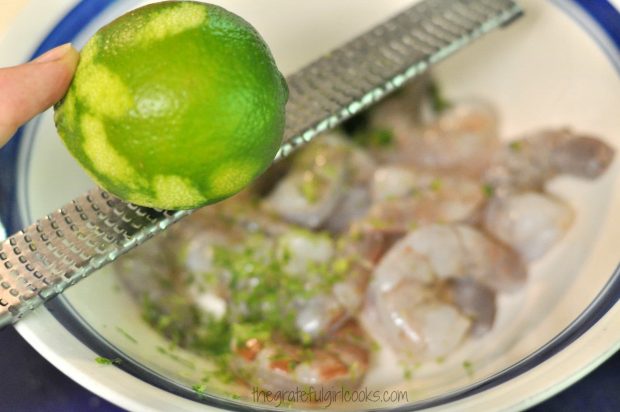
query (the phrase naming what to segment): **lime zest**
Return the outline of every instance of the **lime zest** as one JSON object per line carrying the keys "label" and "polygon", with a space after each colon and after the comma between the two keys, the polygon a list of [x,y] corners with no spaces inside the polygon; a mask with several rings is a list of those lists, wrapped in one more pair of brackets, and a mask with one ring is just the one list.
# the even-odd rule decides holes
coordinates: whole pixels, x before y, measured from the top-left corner
{"label": "lime zest", "polygon": [[437,82],[431,81],[428,86],[428,92],[432,108],[436,113],[441,113],[446,110],[453,106],[452,102],[445,98],[440,87]]}
{"label": "lime zest", "polygon": [[95,358],[95,362],[102,365],[120,365],[123,361],[119,358],[111,359],[104,357],[99,356]]}
{"label": "lime zest", "polygon": [[196,384],[192,386],[192,390],[198,395],[200,396],[204,396],[206,392],[207,388],[208,387],[204,384],[200,383],[201,384]]}
{"label": "lime zest", "polygon": [[495,189],[493,185],[487,183],[482,186],[482,190],[484,195],[488,198],[494,197],[493,196],[495,192]]}
{"label": "lime zest", "polygon": [[519,152],[521,151],[523,146],[523,142],[518,140],[516,140],[509,143],[509,148],[514,152]]}
{"label": "lime zest", "polygon": [[465,360],[462,365],[466,373],[471,377],[474,375],[475,371],[472,362],[468,360]]}

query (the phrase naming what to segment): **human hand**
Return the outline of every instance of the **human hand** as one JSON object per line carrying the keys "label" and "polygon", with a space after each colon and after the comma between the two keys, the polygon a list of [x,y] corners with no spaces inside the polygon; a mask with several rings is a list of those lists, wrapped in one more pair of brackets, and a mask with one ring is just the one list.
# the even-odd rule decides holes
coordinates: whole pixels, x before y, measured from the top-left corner
{"label": "human hand", "polygon": [[47,52],[31,62],[18,66],[0,69],[0,148],[4,145],[21,125],[39,113],[47,109],[63,97],[69,86],[79,60],[79,53],[69,44],[65,44]]}

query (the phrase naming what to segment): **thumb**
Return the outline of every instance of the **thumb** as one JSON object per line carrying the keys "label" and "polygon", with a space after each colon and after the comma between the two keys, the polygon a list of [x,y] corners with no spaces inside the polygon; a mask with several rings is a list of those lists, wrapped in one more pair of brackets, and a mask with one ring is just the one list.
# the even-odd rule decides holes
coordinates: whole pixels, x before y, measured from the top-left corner
{"label": "thumb", "polygon": [[49,51],[33,61],[19,66],[0,69],[0,147],[6,143],[20,125],[26,122],[39,113],[45,110],[63,97],[67,90],[74,74],[79,58],[79,54],[69,43]]}

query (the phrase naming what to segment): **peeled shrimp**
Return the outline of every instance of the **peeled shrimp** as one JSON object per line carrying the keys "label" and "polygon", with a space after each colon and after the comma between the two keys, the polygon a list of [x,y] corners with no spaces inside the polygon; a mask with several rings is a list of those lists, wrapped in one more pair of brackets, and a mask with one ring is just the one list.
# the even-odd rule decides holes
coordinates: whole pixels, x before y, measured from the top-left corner
{"label": "peeled shrimp", "polygon": [[436,297],[437,293],[430,288],[413,280],[403,279],[394,287],[379,293],[371,289],[362,317],[366,329],[370,335],[380,342],[386,343],[398,356],[407,360],[434,360],[447,355],[457,348],[466,337],[472,325],[472,321],[452,304],[440,300]]}
{"label": "peeled shrimp", "polygon": [[470,278],[452,278],[442,286],[441,294],[447,302],[452,302],[458,309],[472,321],[471,334],[476,337],[482,336],[492,328],[495,320],[496,310],[496,292],[487,286]]}
{"label": "peeled shrimp", "polygon": [[606,171],[614,157],[614,150],[600,139],[586,135],[578,134],[566,129],[546,130],[533,133],[512,142],[502,149],[485,175],[485,180],[490,184],[499,188],[507,187],[513,190],[542,190],[548,180],[558,175],[564,174],[586,179],[595,179]]}
{"label": "peeled shrimp", "polygon": [[[212,271],[213,248],[217,246],[233,245],[241,239],[240,227],[235,226],[232,221],[224,217],[220,209],[215,207],[201,209],[180,223],[171,227],[168,231],[134,250],[114,263],[115,270],[131,292],[141,301],[145,296],[154,303],[179,297],[187,298],[188,306],[194,301],[207,312],[214,308],[211,302],[212,288],[205,285],[201,276],[194,275]],[[217,313],[222,309],[215,309]]]}
{"label": "peeled shrimp", "polygon": [[395,166],[389,166],[378,169],[375,174],[372,184],[371,192],[373,196],[374,205],[369,215],[371,219],[380,220],[384,218],[386,226],[393,222],[404,228],[409,228],[413,224],[422,224],[440,222],[447,223],[465,221],[483,204],[485,197],[481,184],[466,178],[448,176],[439,177],[424,173],[417,173],[411,169]]}
{"label": "peeled shrimp", "polygon": [[459,177],[445,176],[441,178],[427,173],[422,173],[400,166],[384,166],[376,170],[371,183],[372,206],[364,217],[353,224],[351,231],[356,239],[352,241],[358,246],[360,251],[372,261],[376,261],[395,240],[417,226],[434,223],[444,223],[467,222],[474,219],[487,198],[480,184],[470,179]]}
{"label": "peeled shrimp", "polygon": [[367,337],[356,323],[350,321],[327,340],[318,345],[305,348],[282,340],[276,337],[268,340],[252,337],[242,342],[233,342],[233,358],[231,365],[233,372],[249,384],[258,387],[262,390],[280,391],[287,390],[295,391],[300,389],[308,391],[312,388],[315,392],[329,390],[354,389],[359,386],[368,368],[370,355],[370,343]]}
{"label": "peeled shrimp", "polygon": [[[234,231],[218,231],[213,228],[207,232],[203,232],[201,213],[195,215],[114,262],[113,267],[119,278],[141,306],[142,316],[158,331],[181,346],[190,347],[195,341],[212,333],[210,329],[211,321],[222,319],[227,308],[224,291],[216,285],[208,285],[203,282],[202,276],[194,276],[187,267],[200,268],[199,274],[209,270],[208,262],[211,246],[229,241],[228,236],[233,236]],[[179,246],[185,251],[181,253],[170,245]]]}
{"label": "peeled shrimp", "polygon": [[[296,338],[307,343],[323,339],[341,326],[355,314],[361,306],[369,273],[369,269],[355,259],[338,254],[336,242],[327,235],[289,227],[287,231],[274,235],[257,232],[231,242],[231,238],[223,239],[216,232],[203,230],[201,234],[188,240],[183,257],[184,268],[191,280],[186,287],[190,296],[202,310],[217,318],[225,317],[232,322],[240,322],[250,318],[260,318],[263,310],[267,313],[276,313],[283,319],[292,319]],[[270,299],[257,308],[254,301],[250,307],[244,296],[251,295],[256,288],[279,287],[266,282],[275,282],[273,275],[264,271],[278,271],[282,277],[276,280],[283,284],[276,293],[269,293]],[[247,266],[238,270],[247,271],[248,275],[235,278],[228,263],[215,260],[215,251],[223,246],[235,256],[242,256]],[[296,288],[288,293],[287,282],[294,283]]]}
{"label": "peeled shrimp", "polygon": [[394,147],[387,149],[383,156],[389,162],[411,165],[421,169],[442,173],[449,173],[477,177],[485,170],[499,147],[499,140],[497,134],[497,115],[489,104],[479,101],[466,101],[458,103],[441,113],[433,120],[425,124],[419,124],[407,103],[392,103],[384,108],[380,106],[371,114],[371,125],[375,128],[393,131],[395,141]]}
{"label": "peeled shrimp", "polygon": [[320,137],[299,155],[288,174],[278,183],[265,202],[266,208],[274,212],[289,222],[299,224],[308,228],[317,228],[327,219],[339,202],[345,185],[349,167],[347,146],[343,142],[339,136],[327,135]]}
{"label": "peeled shrimp", "polygon": [[383,282],[394,277],[412,276],[412,272],[419,276],[424,275],[424,281],[454,278],[469,277],[484,284],[497,291],[512,291],[522,285],[527,275],[525,266],[516,253],[469,225],[457,224],[446,225],[436,224],[421,227],[410,232],[395,244],[382,259],[373,274],[373,283],[378,276]]}
{"label": "peeled shrimp", "polygon": [[347,226],[349,220],[365,211],[367,206],[363,195],[360,201],[356,200],[356,195],[348,196],[348,187],[363,188],[374,167],[372,159],[358,148],[346,141],[344,137],[336,133],[330,133],[319,137],[295,159],[292,169],[276,186],[265,202],[266,209],[274,212],[288,221],[312,229],[316,229],[326,224],[337,231]]}
{"label": "peeled shrimp", "polygon": [[542,256],[565,235],[573,222],[574,214],[570,206],[558,198],[550,194],[535,192],[523,192],[519,193],[507,193],[494,197],[489,203],[484,213],[484,226],[488,232],[518,252],[525,261],[532,261]]}
{"label": "peeled shrimp", "polygon": [[342,268],[343,275],[335,281],[329,290],[313,294],[309,297],[292,296],[288,297],[295,313],[295,323],[300,335],[306,341],[316,341],[335,331],[358,311],[362,304],[369,271],[361,262],[340,257],[337,263],[335,261],[337,253],[335,242],[327,236],[314,234],[303,231],[292,231],[279,238],[276,244],[277,253],[287,253],[288,261],[284,268],[288,275],[303,279],[307,290],[321,289],[321,284],[325,282],[324,276],[333,276],[333,273],[317,273],[315,268],[326,267],[333,271],[334,265],[340,263],[346,266]]}
{"label": "peeled shrimp", "polygon": [[396,243],[383,257],[374,270],[367,294],[363,317],[368,330],[378,339],[384,339],[399,354],[421,360],[430,359],[446,355],[456,348],[468,334],[479,334],[491,328],[495,314],[495,292],[500,291],[511,291],[525,282],[526,269],[515,253],[490,239],[474,228],[464,225],[430,225],[412,231]]}

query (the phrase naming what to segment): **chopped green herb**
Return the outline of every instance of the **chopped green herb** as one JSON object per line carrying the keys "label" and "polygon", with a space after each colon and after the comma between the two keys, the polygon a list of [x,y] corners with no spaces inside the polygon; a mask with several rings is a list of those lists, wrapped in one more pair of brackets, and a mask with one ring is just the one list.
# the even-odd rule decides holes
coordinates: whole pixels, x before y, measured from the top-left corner
{"label": "chopped green herb", "polygon": [[354,381],[358,376],[360,376],[361,371],[361,367],[359,363],[357,362],[355,362],[350,366],[349,371],[350,375]]}
{"label": "chopped green herb", "polygon": [[473,365],[471,361],[465,360],[462,365],[466,372],[470,377],[473,376],[475,371],[474,370]]}
{"label": "chopped green herb", "polygon": [[413,376],[413,372],[409,368],[405,368],[403,374],[403,378],[406,380],[411,380]]}
{"label": "chopped green herb", "polygon": [[111,359],[103,357],[96,357],[95,359],[96,363],[103,365],[120,365],[123,361],[119,358]]}
{"label": "chopped green herb", "polygon": [[366,147],[383,148],[390,147],[394,143],[395,137],[393,131],[386,129],[373,129],[359,132],[354,136],[354,140],[360,145]]}
{"label": "chopped green herb", "polygon": [[306,346],[310,345],[312,342],[312,338],[310,334],[306,332],[302,332],[301,335],[301,343]]}
{"label": "chopped green herb", "polygon": [[445,357],[441,356],[435,359],[435,362],[438,364],[443,364],[445,361]]}
{"label": "chopped green herb", "polygon": [[428,88],[428,92],[431,102],[432,109],[437,113],[441,113],[452,106],[452,103],[444,97],[439,86],[435,81],[430,81]]}
{"label": "chopped green herb", "polygon": [[492,185],[488,184],[484,184],[482,187],[483,194],[488,198],[494,197],[493,196],[495,192],[495,188]]}
{"label": "chopped green herb", "polygon": [[[254,333],[260,332],[265,339],[268,331],[276,330],[288,338],[304,343],[311,343],[311,337],[300,333],[296,325],[297,309],[291,303],[293,299],[310,299],[320,293],[327,293],[344,275],[343,271],[347,269],[347,262],[335,260],[328,262],[309,262],[305,275],[301,276],[290,272],[287,267],[292,258],[287,237],[280,238],[275,248],[265,248],[265,243],[269,241],[264,235],[256,233],[239,248],[214,247],[214,269],[221,268],[229,277],[229,304],[230,316],[226,321],[238,324],[232,334],[246,334],[248,327],[242,325],[253,325],[248,332]],[[327,239],[332,239],[328,235],[299,229],[295,232],[295,236],[305,236],[311,241],[323,242]]]}
{"label": "chopped green herb", "polygon": [[238,394],[231,392],[225,392],[224,395],[229,397],[230,398],[234,400],[238,400],[241,399],[241,396]]}
{"label": "chopped green herb", "polygon": [[212,375],[223,384],[228,384],[234,381],[236,377],[235,376],[230,369],[230,360],[231,354],[219,356],[214,359],[217,365],[217,369],[212,372]]}
{"label": "chopped green herb", "polygon": [[319,172],[320,174],[323,178],[334,179],[340,169],[334,164],[325,164],[320,168]]}
{"label": "chopped green herb", "polygon": [[251,339],[257,339],[260,341],[266,341],[270,339],[271,335],[271,329],[266,325],[262,323],[236,323],[232,325],[232,336],[235,341],[241,343],[246,342]]}
{"label": "chopped green herb", "polygon": [[375,130],[371,135],[371,145],[378,147],[385,147],[389,146],[393,143],[394,139],[394,135],[392,131],[385,129],[380,130]]}
{"label": "chopped green herb", "polygon": [[432,191],[437,192],[441,190],[443,183],[441,179],[440,178],[436,178],[431,182],[430,187]]}
{"label": "chopped green herb", "polygon": [[302,195],[307,202],[311,204],[315,204],[320,198],[320,193],[319,184],[314,177],[312,178],[304,179],[303,183],[301,184],[300,191]]}
{"label": "chopped green herb", "polygon": [[205,394],[207,388],[205,384],[196,384],[192,386],[192,388],[196,394],[201,395],[201,396]]}
{"label": "chopped green herb", "polygon": [[283,361],[289,358],[289,355],[280,350],[277,350],[277,352],[270,356],[269,359],[271,361],[275,361],[275,362],[279,361]]}
{"label": "chopped green herb", "polygon": [[350,268],[350,262],[348,259],[344,258],[339,258],[334,262],[333,267],[334,272],[340,274],[346,274],[347,272]]}
{"label": "chopped green herb", "polygon": [[518,141],[514,141],[509,144],[509,148],[513,151],[518,152],[522,150],[522,142],[517,140]]}
{"label": "chopped green herb", "polygon": [[302,363],[306,363],[310,362],[316,358],[315,353],[312,349],[308,348],[303,348],[302,350],[300,359]]}
{"label": "chopped green herb", "polygon": [[388,222],[387,222],[383,219],[375,217],[373,217],[368,220],[368,221],[373,228],[380,229],[388,227]]}

